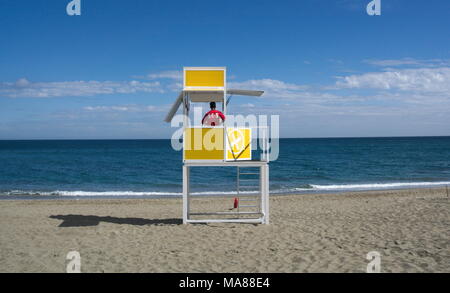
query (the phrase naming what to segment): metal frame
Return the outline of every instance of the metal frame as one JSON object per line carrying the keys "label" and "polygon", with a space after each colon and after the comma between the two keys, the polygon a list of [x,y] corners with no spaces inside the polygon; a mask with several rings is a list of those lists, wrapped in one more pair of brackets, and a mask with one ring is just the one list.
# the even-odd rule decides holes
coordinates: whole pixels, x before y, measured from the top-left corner
{"label": "metal frame", "polygon": [[[262,161],[238,161],[216,162],[196,162],[188,161],[183,164],[183,224],[196,223],[250,223],[269,224],[269,169],[268,162]],[[257,196],[259,196],[259,212],[219,212],[197,213],[190,213],[190,201],[192,197],[190,193],[190,167],[211,167],[213,166],[234,167],[240,168],[243,167],[255,167],[259,168],[259,193]],[[236,218],[232,219],[226,218],[192,219],[190,218],[195,215],[204,215],[215,216],[234,215],[238,216],[243,215],[260,215],[256,218]],[[246,195],[249,196],[254,196],[256,195]]]}

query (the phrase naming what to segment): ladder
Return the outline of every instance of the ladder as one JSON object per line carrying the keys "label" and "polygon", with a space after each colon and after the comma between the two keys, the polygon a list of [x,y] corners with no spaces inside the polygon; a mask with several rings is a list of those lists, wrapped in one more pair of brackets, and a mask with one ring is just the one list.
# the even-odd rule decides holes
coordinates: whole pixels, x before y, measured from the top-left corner
{"label": "ladder", "polygon": [[237,200],[238,198],[237,212],[242,214],[249,213],[261,213],[261,206],[260,173],[260,169],[257,167],[243,167],[237,166]]}

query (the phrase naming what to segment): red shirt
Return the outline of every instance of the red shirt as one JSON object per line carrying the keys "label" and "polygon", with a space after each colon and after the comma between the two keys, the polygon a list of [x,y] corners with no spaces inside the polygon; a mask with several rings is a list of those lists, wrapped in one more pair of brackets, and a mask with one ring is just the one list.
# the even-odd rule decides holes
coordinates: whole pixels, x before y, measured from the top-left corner
{"label": "red shirt", "polygon": [[[205,124],[205,119],[206,121],[206,123],[210,126],[215,126],[220,123],[224,121],[225,121],[225,116],[221,111],[215,110],[211,110],[205,114],[202,120],[202,124]],[[222,121],[220,122],[220,118]]]}

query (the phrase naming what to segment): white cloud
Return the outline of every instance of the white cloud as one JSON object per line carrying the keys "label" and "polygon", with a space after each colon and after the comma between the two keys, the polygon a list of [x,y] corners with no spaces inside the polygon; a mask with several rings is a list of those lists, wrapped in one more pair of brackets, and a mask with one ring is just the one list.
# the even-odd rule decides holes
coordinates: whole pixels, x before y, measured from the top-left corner
{"label": "white cloud", "polygon": [[446,93],[447,96],[450,91],[450,67],[444,67],[442,68],[430,68],[408,69],[391,70],[383,72],[375,72],[358,75],[353,75],[342,77],[336,83],[336,87],[341,88],[366,89],[391,90],[395,90],[416,92],[437,93]]}
{"label": "white cloud", "polygon": [[30,83],[27,79],[23,78],[22,78],[18,80],[17,80],[15,84],[16,84],[17,87],[25,87],[29,85]]}
{"label": "white cloud", "polygon": [[31,82],[24,78],[22,78],[15,82],[0,82],[0,96],[15,98],[25,97],[38,98],[63,97],[66,96],[90,96],[106,94],[129,94],[141,92],[163,92],[161,85],[158,81],[152,82],[128,81],[73,81],[51,82]]}
{"label": "white cloud", "polygon": [[[231,80],[228,84],[229,88],[265,90],[264,99],[233,99],[229,114],[247,114],[252,113],[274,115],[279,113],[282,123],[283,136],[314,136],[380,134],[446,134],[449,130],[447,121],[450,111],[450,67],[429,68],[389,69],[383,71],[343,76],[331,87],[307,85],[267,78],[250,80],[239,82]],[[108,134],[115,138],[118,128],[125,135],[129,135],[129,129],[135,129],[135,137],[145,137],[150,133],[158,133],[162,136],[170,134],[163,132],[171,127],[161,122],[170,105],[152,105],[122,104],[112,105],[90,105],[83,108],[55,114],[50,118],[59,123],[51,123],[57,126],[65,124],[67,129],[79,124],[87,136],[91,126],[93,137],[102,137]],[[161,80],[153,80],[149,82],[130,81],[114,82],[108,81],[102,82],[92,81],[35,83],[22,78],[14,83],[0,83],[0,96],[31,96],[40,97],[108,94],[167,90],[171,102],[175,97],[169,90],[181,90],[180,80],[172,79],[166,80],[160,75]],[[369,89],[364,94],[350,89]],[[383,127],[379,128],[378,123],[384,123]],[[417,133],[412,130],[421,127]]]}
{"label": "white cloud", "polygon": [[446,59],[425,59],[419,60],[421,59],[407,58],[403,58],[399,59],[383,59],[379,60],[375,59],[367,59],[362,62],[375,66],[384,67],[406,67],[404,66],[413,67],[445,67],[450,65],[450,60]]}
{"label": "white cloud", "polygon": [[168,71],[164,71],[156,73],[152,73],[142,76],[134,76],[134,78],[145,79],[153,80],[164,79],[178,80],[178,81],[183,79],[183,75],[182,71],[170,70]]}
{"label": "white cloud", "polygon": [[263,97],[288,98],[293,98],[297,97],[302,94],[304,90],[308,89],[308,86],[294,84],[272,79],[261,79],[257,80],[250,80],[242,82],[232,82],[228,83],[228,88],[238,89],[259,90],[265,90]]}
{"label": "white cloud", "polygon": [[250,80],[243,82],[232,82],[228,84],[228,88],[239,88],[260,89],[264,88],[265,89],[274,91],[293,90],[303,90],[307,88],[306,86],[297,85],[284,82],[279,80],[269,79],[260,79],[258,80]]}
{"label": "white cloud", "polygon": [[294,101],[300,105],[304,106],[309,105],[345,103],[362,101],[362,97],[351,95],[339,95],[325,91],[326,88],[316,87],[283,82],[283,81],[271,79],[260,79],[258,80],[250,80],[242,82],[230,82],[228,85],[229,88],[243,89],[258,90],[262,90],[265,92],[262,98],[266,98],[276,103],[283,101]]}
{"label": "white cloud", "polygon": [[[424,113],[431,115],[448,113],[450,108],[450,67],[445,67],[433,68],[389,69],[384,71],[350,75],[340,77],[333,87],[329,87],[297,84],[269,78],[248,80],[240,82],[232,81],[228,82],[228,88],[265,90],[264,99],[242,100],[236,100],[232,103],[238,107],[234,111],[265,113],[285,113],[293,116],[300,115],[313,116],[329,114],[333,115],[374,116],[417,115]],[[94,81],[50,82],[46,83],[40,82],[34,83],[22,78],[14,83],[0,83],[0,96],[13,97],[41,97],[82,96],[119,93],[152,92],[177,91],[181,89],[181,82],[174,78],[167,82],[156,80],[147,82],[135,81],[104,82]],[[170,105],[127,105],[88,106],[83,108],[84,115],[93,116],[88,113],[102,113],[106,116],[117,116],[121,113],[140,113],[144,117],[149,112],[166,112]],[[362,94],[358,91],[348,93],[348,89],[359,89],[370,90]],[[171,75],[160,73],[159,78]]]}
{"label": "white cloud", "polygon": [[337,59],[330,58],[332,59],[328,59],[328,62],[339,65],[343,65],[345,63],[341,60]]}
{"label": "white cloud", "polygon": [[111,106],[90,106],[84,107],[84,110],[90,112],[132,112],[136,113],[141,112],[155,112],[166,111],[168,107],[167,105],[162,106],[146,105],[115,105]]}
{"label": "white cloud", "polygon": [[182,82],[174,82],[176,83],[172,83],[167,86],[168,89],[173,92],[178,92],[182,90],[183,89],[183,85]]}
{"label": "white cloud", "polygon": [[255,105],[251,103],[248,103],[240,105],[241,107],[250,108],[254,108],[255,106]]}

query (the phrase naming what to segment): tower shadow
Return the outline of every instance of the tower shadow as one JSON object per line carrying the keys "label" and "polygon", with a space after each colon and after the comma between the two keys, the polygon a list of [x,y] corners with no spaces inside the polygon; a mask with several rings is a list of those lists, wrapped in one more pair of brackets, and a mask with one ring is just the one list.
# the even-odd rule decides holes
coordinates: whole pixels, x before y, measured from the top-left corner
{"label": "tower shadow", "polygon": [[110,216],[103,217],[91,215],[74,215],[52,215],[48,218],[62,220],[63,222],[57,227],[74,227],[97,226],[101,222],[111,223],[115,224],[124,225],[122,224],[129,225],[141,226],[150,225],[160,226],[163,225],[182,225],[182,220],[177,218],[159,219],[130,218],[108,217]]}

